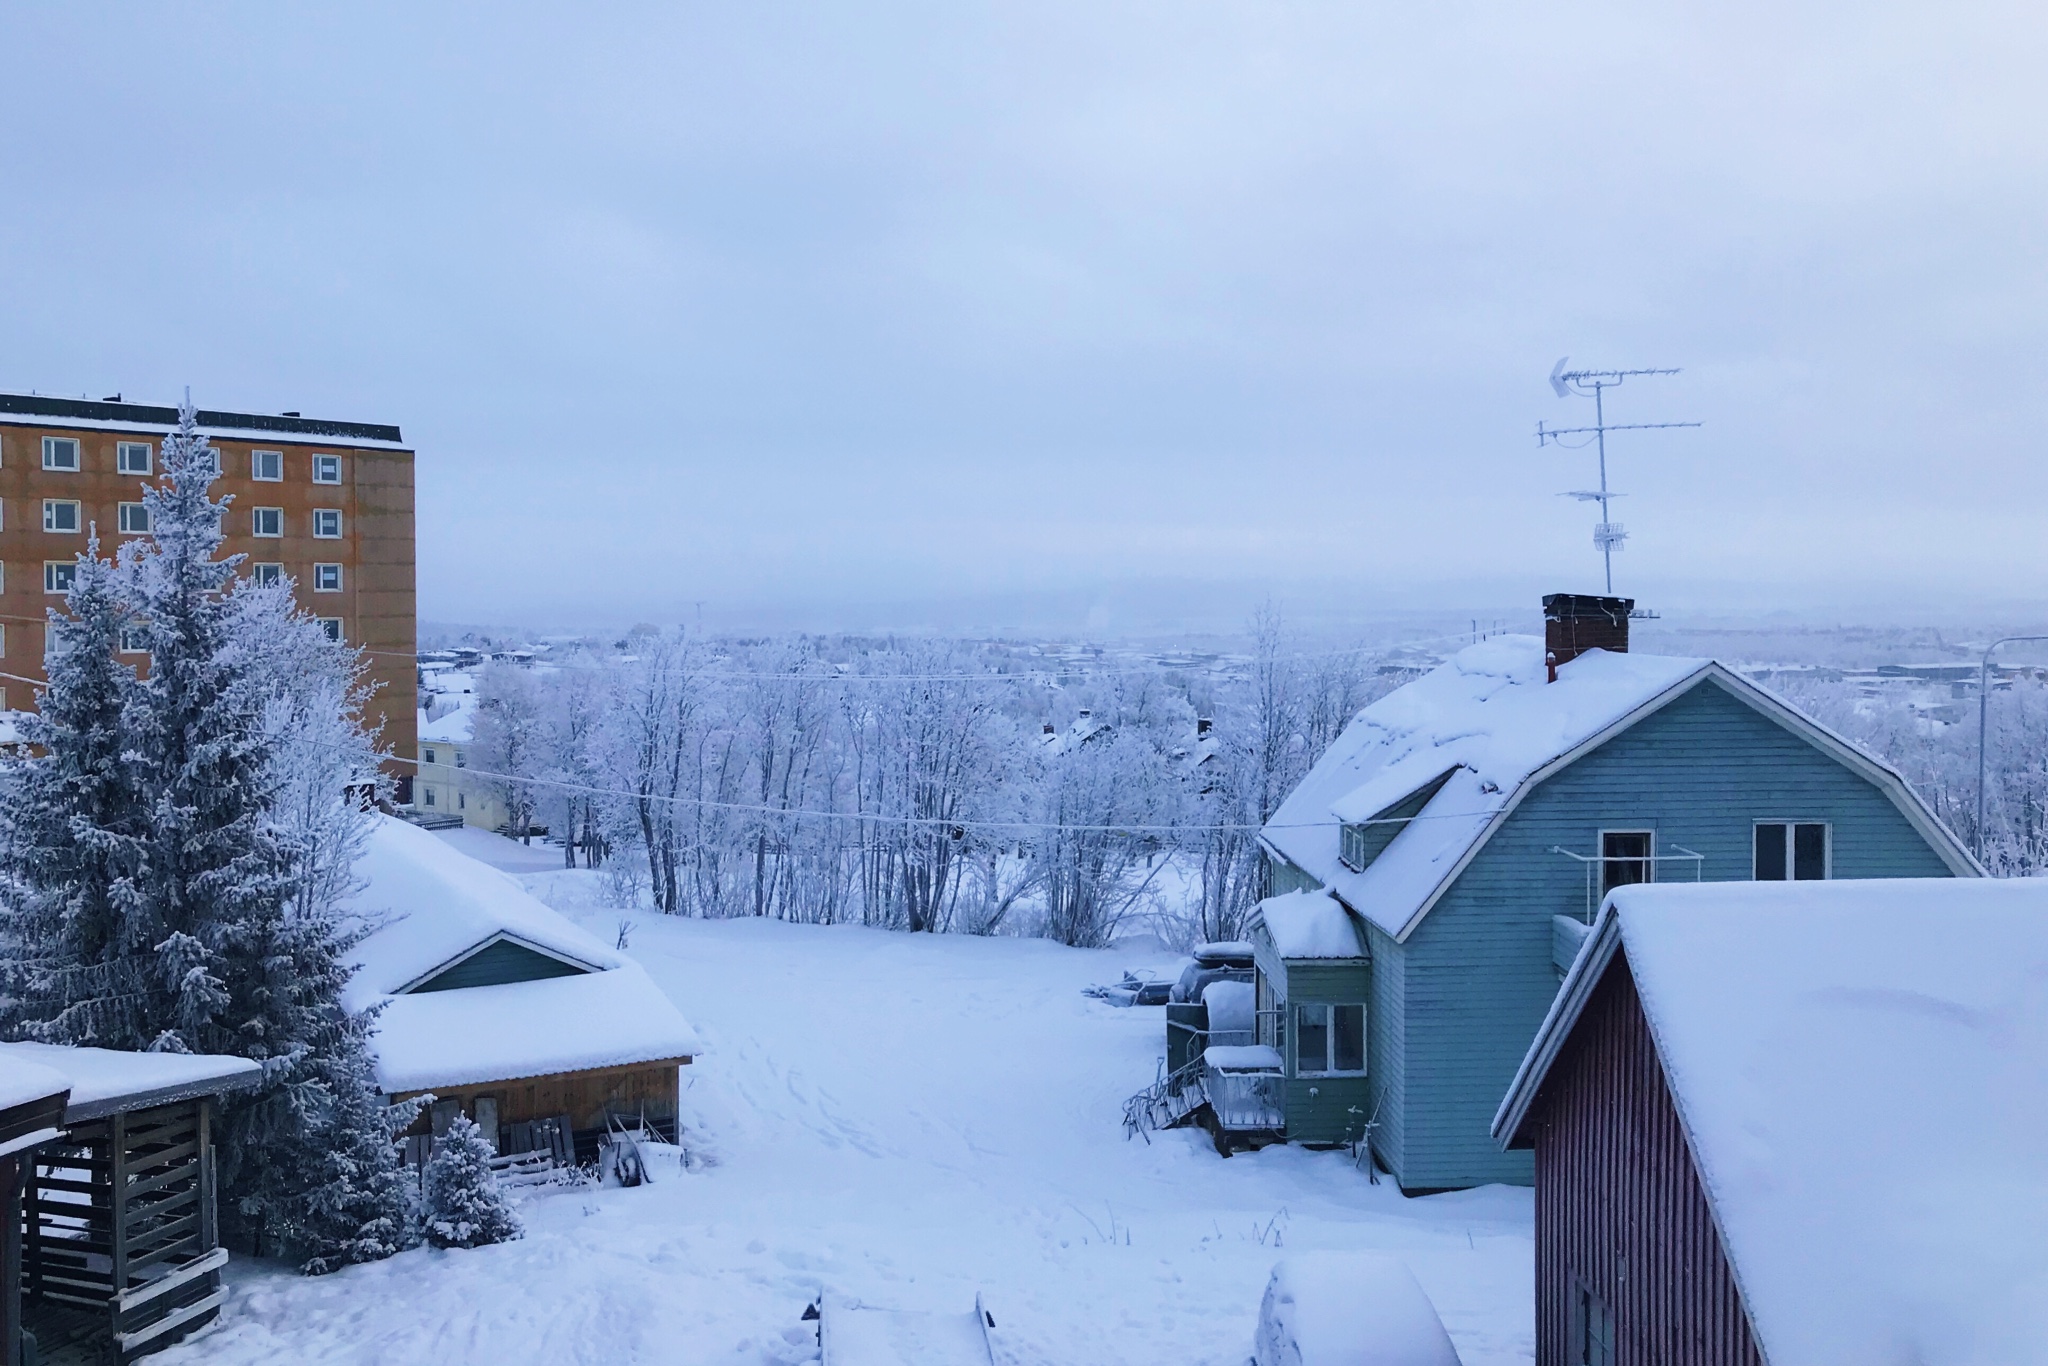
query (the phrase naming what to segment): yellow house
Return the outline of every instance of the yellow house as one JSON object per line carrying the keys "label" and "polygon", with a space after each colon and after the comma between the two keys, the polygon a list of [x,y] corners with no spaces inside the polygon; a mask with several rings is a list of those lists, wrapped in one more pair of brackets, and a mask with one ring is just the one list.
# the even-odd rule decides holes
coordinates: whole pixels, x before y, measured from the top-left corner
{"label": "yellow house", "polygon": [[455,817],[470,825],[493,831],[508,822],[507,811],[492,782],[469,774],[472,731],[476,703],[465,676],[444,673],[433,682],[447,690],[425,693],[426,702],[419,714],[418,768],[414,794],[414,811],[422,817]]}

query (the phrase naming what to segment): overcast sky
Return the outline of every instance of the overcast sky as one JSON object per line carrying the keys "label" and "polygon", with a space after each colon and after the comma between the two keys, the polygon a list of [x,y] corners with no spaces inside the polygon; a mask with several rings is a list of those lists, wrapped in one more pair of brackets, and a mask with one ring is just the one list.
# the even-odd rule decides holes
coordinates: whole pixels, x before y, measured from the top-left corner
{"label": "overcast sky", "polygon": [[2038,5],[1545,4],[748,4],[714,6],[173,6],[7,5],[0,387],[169,402],[186,383],[204,405],[400,423],[418,453],[421,615],[448,621],[684,620],[693,613],[826,623],[1094,606],[1093,628],[1137,627],[1102,603],[1183,600],[1234,615],[1265,591],[1310,614],[1334,600],[1481,608],[1599,584],[1588,508],[1556,494],[1594,478],[1590,453],[1537,449],[1534,425],[1590,418],[1544,383],[1552,364],[1685,366],[1616,395],[1611,421],[1702,419],[1702,429],[1615,437],[1612,475],[1632,537],[1616,587],[1676,607],[2030,604],[2048,598],[2048,164],[2048,12]]}

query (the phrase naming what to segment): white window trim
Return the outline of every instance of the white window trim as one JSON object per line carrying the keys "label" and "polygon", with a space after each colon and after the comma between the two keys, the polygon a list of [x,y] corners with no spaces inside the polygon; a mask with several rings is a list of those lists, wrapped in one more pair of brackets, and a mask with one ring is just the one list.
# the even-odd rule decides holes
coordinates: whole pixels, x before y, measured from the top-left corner
{"label": "white window trim", "polygon": [[1752,821],[1752,866],[1751,879],[1757,881],[1756,852],[1756,828],[1765,825],[1781,825],[1785,827],[1785,852],[1786,882],[1794,881],[1796,838],[1796,827],[1819,825],[1824,832],[1823,871],[1822,880],[1834,880],[1833,863],[1833,822],[1809,817],[1759,817]]}
{"label": "white window trim", "polygon": [[[270,582],[282,583],[284,578],[283,564],[279,562],[251,562],[251,580],[259,584]],[[276,572],[276,579],[267,581],[263,578],[262,571],[273,568]]]}
{"label": "white window trim", "polygon": [[[1299,1078],[1345,1078],[1366,1076],[1369,1068],[1369,1012],[1365,1002],[1338,1001],[1334,1002],[1290,1002],[1288,1023],[1289,1049],[1295,1064],[1294,1075]],[[1361,1062],[1367,1064],[1356,1070],[1310,1070],[1302,1067],[1299,1050],[1299,1012],[1305,1008],[1319,1008],[1325,1012],[1325,1028],[1328,1045],[1327,1061],[1334,1061],[1335,1041],[1334,1010],[1339,1007],[1357,1007],[1361,1013]]]}
{"label": "white window trim", "polygon": [[[79,439],[44,436],[42,440],[42,468],[47,472],[81,473],[83,461],[82,443]],[[71,448],[73,463],[67,466],[51,463],[53,452],[66,442]]]}
{"label": "white window trim", "polygon": [[[284,534],[284,509],[275,507],[252,507],[251,535],[256,538],[269,539],[281,539]],[[260,531],[261,518],[264,513],[275,513],[277,530],[272,532]]]}
{"label": "white window trim", "polygon": [[51,587],[55,576],[53,571],[60,568],[69,568],[75,577],[76,561],[45,560],[44,591],[46,595],[61,595],[70,591],[68,587]]}
{"label": "white window trim", "polygon": [[[46,498],[42,500],[43,506],[43,529],[45,533],[51,534],[74,535],[82,533],[84,522],[82,501],[74,499],[64,499]],[[55,508],[65,506],[73,508],[73,525],[69,528],[60,528],[52,525],[52,513]]]}
{"label": "white window trim", "polygon": [[[341,468],[341,457],[337,454],[317,453],[312,456],[312,482],[319,485],[338,486],[342,483]],[[323,461],[331,461],[335,476],[330,479],[322,478],[320,473]]]}
{"label": "white window trim", "polygon": [[[117,643],[118,653],[127,654],[149,654],[148,645],[132,646],[127,643],[130,630],[141,633],[143,628],[139,627],[132,628],[123,628]],[[142,637],[146,639],[146,634]]]}
{"label": "white window trim", "polygon": [[[338,540],[343,539],[343,525],[342,514],[339,509],[315,509],[311,512],[313,527],[313,536],[317,539]],[[331,533],[322,531],[323,520],[328,516],[332,516],[334,529]]]}
{"label": "white window trim", "polygon": [[1642,835],[1648,839],[1647,852],[1643,860],[1647,866],[1645,882],[1652,883],[1657,882],[1657,832],[1652,828],[1637,826],[1605,827],[1599,830],[1596,836],[1596,849],[1600,870],[1601,884],[1605,883],[1606,866],[1608,862],[1633,862],[1626,858],[1617,858],[1610,860],[1606,853],[1606,843],[1608,835]]}
{"label": "white window trim", "polygon": [[[153,473],[154,455],[153,445],[146,442],[125,442],[117,442],[117,474],[129,477],[145,477]],[[123,464],[128,453],[139,449],[143,456],[142,469],[126,469]]]}
{"label": "white window trim", "polygon": [[[262,449],[251,449],[250,460],[251,480],[259,482],[284,482],[284,452],[280,450]],[[273,475],[266,475],[259,473],[258,458],[266,455],[275,456],[277,460],[277,473]]]}
{"label": "white window trim", "polygon": [[[339,593],[344,591],[344,575],[343,566],[338,563],[315,563],[313,579],[314,591],[322,593]],[[321,570],[334,569],[334,583],[332,587],[323,586]]]}
{"label": "white window trim", "polygon": [[[139,502],[123,502],[117,505],[117,524],[121,534],[149,534],[147,505]],[[131,528],[128,524],[131,509],[140,512],[145,525],[139,528]]]}
{"label": "white window trim", "polygon": [[316,619],[324,630],[331,623],[334,629],[331,639],[338,643],[346,643],[345,625],[343,617],[321,617]]}

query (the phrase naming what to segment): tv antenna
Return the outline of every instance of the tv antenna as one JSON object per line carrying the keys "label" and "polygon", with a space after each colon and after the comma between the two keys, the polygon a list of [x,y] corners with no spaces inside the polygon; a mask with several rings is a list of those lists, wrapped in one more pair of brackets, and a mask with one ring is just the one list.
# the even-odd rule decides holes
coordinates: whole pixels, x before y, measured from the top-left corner
{"label": "tv antenna", "polygon": [[[1589,443],[1598,446],[1599,482],[1598,490],[1576,490],[1560,495],[1600,503],[1601,519],[1594,529],[1593,542],[1603,555],[1607,594],[1613,595],[1612,554],[1621,549],[1628,535],[1624,526],[1612,520],[1610,501],[1623,495],[1608,489],[1605,435],[1611,431],[1701,427],[1699,422],[1606,424],[1604,420],[1604,390],[1619,386],[1629,378],[1679,374],[1679,368],[1652,368],[1617,370],[1566,370],[1570,357],[1559,358],[1548,380],[1558,397],[1592,395],[1597,406],[1594,426],[1562,429],[1548,428],[1539,420],[1539,447],[1553,442],[1565,448],[1582,448]],[[1563,438],[1591,436],[1592,441],[1567,442]]]}

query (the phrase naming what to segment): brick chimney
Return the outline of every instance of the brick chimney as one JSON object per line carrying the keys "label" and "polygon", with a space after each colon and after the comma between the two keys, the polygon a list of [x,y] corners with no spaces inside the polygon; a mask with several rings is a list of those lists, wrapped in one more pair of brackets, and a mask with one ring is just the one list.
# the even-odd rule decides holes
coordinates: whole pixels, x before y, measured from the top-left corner
{"label": "brick chimney", "polygon": [[1558,668],[1588,650],[1599,649],[1624,653],[1628,651],[1630,614],[1634,605],[1633,599],[1573,594],[1553,594],[1543,597],[1546,653],[1549,680],[1555,682]]}

